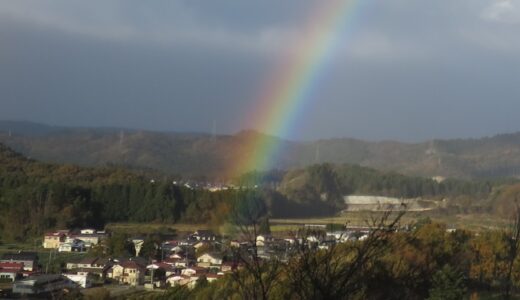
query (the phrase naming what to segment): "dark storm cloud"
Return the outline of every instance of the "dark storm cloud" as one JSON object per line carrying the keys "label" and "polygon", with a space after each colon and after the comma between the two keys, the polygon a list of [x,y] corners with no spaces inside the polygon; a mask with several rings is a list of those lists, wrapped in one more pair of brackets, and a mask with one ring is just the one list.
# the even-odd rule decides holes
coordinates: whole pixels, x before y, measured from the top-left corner
{"label": "dark storm cloud", "polygon": [[[122,126],[164,130],[209,131],[214,119],[220,131],[230,133],[240,130],[240,121],[249,110],[265,79],[282,52],[292,49],[289,41],[300,34],[305,21],[319,1],[201,1],[40,1],[5,1],[0,4],[0,119],[23,119],[62,125],[89,126]],[[372,1],[360,12],[349,38],[340,44],[313,95],[312,107],[298,120],[299,130],[290,137],[304,139],[337,136],[350,136],[373,139],[395,138],[406,140],[420,140],[435,137],[461,137],[485,135],[520,129],[520,120],[513,115],[520,108],[518,79],[520,74],[519,8],[515,1],[502,0],[428,1],[395,0],[391,1]]]}

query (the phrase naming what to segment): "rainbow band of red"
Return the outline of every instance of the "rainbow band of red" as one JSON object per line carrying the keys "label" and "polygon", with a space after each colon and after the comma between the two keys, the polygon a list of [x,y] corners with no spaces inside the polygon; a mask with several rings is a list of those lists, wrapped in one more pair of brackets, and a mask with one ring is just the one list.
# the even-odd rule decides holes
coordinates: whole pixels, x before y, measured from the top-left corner
{"label": "rainbow band of red", "polygon": [[[259,96],[255,102],[256,107],[252,110],[245,123],[250,128],[254,128],[260,131],[284,137],[289,135],[296,125],[297,118],[301,116],[312,101],[311,95],[326,64],[335,51],[338,45],[344,43],[345,32],[354,20],[362,0],[328,0],[319,1],[308,21],[299,40],[292,47],[291,56],[283,58],[267,79],[267,84],[262,88]],[[229,171],[228,178],[233,178],[249,171],[260,170],[265,170],[273,168],[280,145],[273,139],[266,136],[248,141],[246,146]]]}

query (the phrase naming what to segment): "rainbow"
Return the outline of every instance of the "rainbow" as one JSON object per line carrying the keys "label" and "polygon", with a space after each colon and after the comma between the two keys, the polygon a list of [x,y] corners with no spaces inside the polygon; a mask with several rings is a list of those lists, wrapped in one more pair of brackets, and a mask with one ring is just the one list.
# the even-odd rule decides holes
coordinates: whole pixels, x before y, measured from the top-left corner
{"label": "rainbow", "polygon": [[[248,128],[254,128],[262,132],[284,137],[288,136],[296,125],[298,117],[302,115],[313,99],[312,95],[327,64],[338,47],[345,42],[345,37],[350,32],[363,0],[328,0],[324,1],[317,1],[317,5],[312,11],[301,36],[291,48],[290,55],[283,55],[282,60],[268,77],[259,96],[255,102],[255,106],[245,123]],[[263,135],[255,135],[250,139],[244,141],[245,146],[229,171],[228,178],[234,178],[248,171],[272,169],[281,145],[274,138]]]}

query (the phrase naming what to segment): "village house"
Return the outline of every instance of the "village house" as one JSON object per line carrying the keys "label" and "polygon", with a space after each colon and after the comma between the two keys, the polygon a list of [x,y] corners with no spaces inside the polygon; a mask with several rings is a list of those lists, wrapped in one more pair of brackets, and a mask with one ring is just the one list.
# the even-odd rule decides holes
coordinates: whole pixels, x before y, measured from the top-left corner
{"label": "village house", "polygon": [[186,246],[190,247],[194,244],[197,243],[198,240],[194,237],[190,235],[186,239],[179,241],[178,246],[182,247],[186,247]]}
{"label": "village house", "polygon": [[74,233],[67,230],[60,230],[53,232],[46,233],[44,236],[43,247],[47,249],[60,249],[61,246],[62,252],[69,252],[74,251],[73,242],[74,241],[78,240],[82,241],[85,248],[89,248],[100,243],[102,239],[106,238],[107,234],[103,231],[97,231],[94,229],[83,229],[78,232]]}
{"label": "village house", "polygon": [[208,273],[208,274],[205,275],[206,278],[208,282],[212,282],[216,280],[220,277],[221,277],[221,275]]}
{"label": "village house", "polygon": [[96,258],[85,258],[78,262],[78,267],[81,268],[97,268],[101,269],[105,268],[109,260],[107,259],[95,257]]}
{"label": "village house", "polygon": [[166,258],[163,262],[168,264],[177,268],[183,268],[188,266],[189,264],[190,266],[191,261],[185,258],[169,257],[171,258]]}
{"label": "village house", "polygon": [[170,241],[165,241],[161,244],[161,248],[163,252],[164,251],[168,253],[174,252],[174,250],[177,246],[178,248],[179,242],[176,240],[168,240]]}
{"label": "village house", "polygon": [[334,240],[324,240],[318,245],[318,249],[325,250],[329,249],[337,242]]}
{"label": "village house", "polygon": [[80,234],[95,234],[99,232],[94,229],[90,228],[84,228],[86,229],[81,229],[80,232]]}
{"label": "village house", "polygon": [[66,242],[60,244],[59,248],[58,249],[59,252],[85,252],[87,248],[85,242],[79,239],[73,238],[75,239],[68,238],[67,237]]}
{"label": "village house", "polygon": [[91,278],[89,274],[75,274],[65,273],[63,275],[83,288],[88,288],[92,286],[92,282]]}
{"label": "village house", "polygon": [[250,243],[246,241],[232,240],[229,242],[229,246],[232,248],[241,248],[246,249],[250,247],[251,243]]}
{"label": "village house", "polygon": [[169,254],[169,258],[174,259],[180,259],[184,258],[181,254],[175,253],[170,255]]}
{"label": "village house", "polygon": [[65,240],[67,236],[64,232],[49,232],[51,233],[47,233],[44,235],[43,248],[50,249],[58,249],[63,242],[65,242]]}
{"label": "village house", "polygon": [[107,269],[87,268],[77,268],[79,269],[74,269],[67,273],[70,274],[75,274],[85,276],[90,276],[94,278],[102,279],[106,278],[106,272],[108,271],[108,267]]}
{"label": "village house", "polygon": [[145,271],[145,267],[139,263],[133,260],[129,260],[114,264],[107,272],[107,276],[120,282],[120,283],[132,285],[132,286],[141,285],[144,283]]}
{"label": "village house", "polygon": [[219,253],[212,252],[208,253],[205,253],[197,258],[197,266],[202,267],[219,266],[222,264],[223,258],[221,254]]}
{"label": "village house", "polygon": [[233,262],[223,262],[221,265],[220,271],[223,273],[228,273],[233,271],[237,268],[237,264]]}
{"label": "village house", "polygon": [[147,270],[151,270],[153,269],[154,271],[159,270],[159,272],[164,273],[164,276],[167,277],[176,274],[177,268],[169,264],[162,262],[157,262],[151,264],[146,267]]}
{"label": "village house", "polygon": [[172,287],[188,285],[191,279],[191,277],[186,275],[172,275],[166,279],[166,284]]}
{"label": "village house", "polygon": [[191,246],[196,250],[200,249],[200,248],[209,246],[211,244],[208,242],[204,241],[200,241],[196,243]]}
{"label": "village house", "polygon": [[319,236],[315,235],[310,235],[306,237],[306,239],[308,242],[315,243],[319,243],[321,239],[320,238]]}
{"label": "village house", "polygon": [[78,239],[84,242],[87,248],[90,248],[91,246],[99,244],[102,240],[106,238],[107,234],[103,231],[97,231],[93,229],[84,229],[79,231],[81,233],[70,235],[71,239],[72,238]]}
{"label": "village house", "polygon": [[198,241],[216,241],[217,237],[211,230],[197,230],[190,236],[193,238],[197,240]]}
{"label": "village house", "polygon": [[256,239],[256,246],[259,247],[263,247],[267,245],[268,244],[273,241],[273,237],[269,235],[258,235]]}
{"label": "village house", "polygon": [[25,297],[40,299],[42,294],[46,294],[66,289],[72,289],[76,288],[76,284],[69,279],[62,275],[58,274],[44,274],[40,275],[36,275],[25,278],[14,282],[12,290],[14,294],[21,294]]}
{"label": "village house", "polygon": [[182,270],[181,271],[181,275],[192,276],[196,275],[200,275],[208,273],[208,269],[203,267],[193,266],[194,267],[189,267]]}
{"label": "village house", "polygon": [[27,252],[21,251],[17,253],[5,253],[0,260],[0,263],[4,263],[8,262],[13,263],[22,263],[23,265],[23,270],[32,272],[38,269],[38,256],[36,252]]}
{"label": "village house", "polygon": [[218,279],[219,275],[215,274],[207,273],[205,274],[197,274],[189,276],[189,278],[187,282],[180,282],[182,286],[182,284],[187,284],[187,288],[192,289],[196,287],[198,281],[201,277],[205,277],[208,282],[212,282]]}
{"label": "village house", "polygon": [[180,246],[176,246],[171,249],[171,253],[180,254],[180,253],[184,253],[185,251],[186,250],[182,247]]}
{"label": "village house", "polygon": [[106,273],[108,269],[112,264],[109,259],[101,258],[84,258],[78,262],[68,262],[66,266],[67,270],[68,270],[68,274],[87,275],[91,275],[95,276],[99,278],[106,278]]}
{"label": "village house", "polygon": [[327,234],[327,239],[333,239],[340,243],[342,243],[347,241],[350,239],[350,235],[349,232],[345,231],[334,231],[336,232],[328,233]]}
{"label": "village house", "polygon": [[146,277],[147,284],[146,282],[145,287],[151,287],[151,288],[164,286],[167,282],[166,279],[171,276],[178,274],[178,269],[171,265],[163,262],[156,262],[146,266],[147,272]]}
{"label": "village house", "polygon": [[24,267],[23,263],[11,262],[1,262],[0,265],[0,280],[5,280],[14,281],[17,279],[21,278],[23,275]]}

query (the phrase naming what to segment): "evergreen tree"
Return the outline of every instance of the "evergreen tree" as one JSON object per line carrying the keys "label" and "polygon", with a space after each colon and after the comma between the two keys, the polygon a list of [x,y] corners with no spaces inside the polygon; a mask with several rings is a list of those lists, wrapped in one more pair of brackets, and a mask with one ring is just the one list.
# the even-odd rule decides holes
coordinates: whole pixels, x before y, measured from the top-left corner
{"label": "evergreen tree", "polygon": [[458,271],[450,266],[446,264],[443,268],[435,273],[432,280],[432,287],[429,292],[430,296],[428,299],[433,300],[457,300],[462,299],[466,291],[465,283],[463,274]]}

